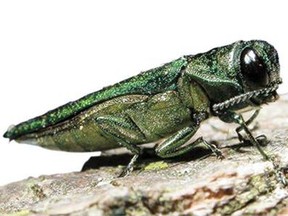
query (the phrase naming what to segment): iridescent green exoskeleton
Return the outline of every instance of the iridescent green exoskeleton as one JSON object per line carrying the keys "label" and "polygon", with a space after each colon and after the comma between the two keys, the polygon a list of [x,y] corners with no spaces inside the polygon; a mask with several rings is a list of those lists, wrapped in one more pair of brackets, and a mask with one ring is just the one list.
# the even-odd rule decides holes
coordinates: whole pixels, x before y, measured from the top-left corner
{"label": "iridescent green exoskeleton", "polygon": [[[185,56],[157,68],[143,72],[138,75],[88,95],[76,101],[68,103],[45,114],[9,128],[4,137],[21,142],[39,145],[46,148],[77,152],[99,151],[122,147],[129,149],[134,155],[124,174],[131,170],[134,162],[141,153],[140,144],[161,141],[155,149],[155,153],[162,158],[174,157],[189,151],[198,145],[204,145],[210,148],[217,156],[222,157],[221,153],[215,146],[210,144],[200,137],[191,143],[187,143],[199,128],[201,122],[212,116],[217,116],[222,120],[229,123],[233,122],[240,125],[236,130],[240,141],[244,141],[244,137],[239,133],[243,130],[246,134],[245,139],[257,147],[263,156],[267,157],[258,144],[265,136],[254,138],[247,127],[257,115],[261,104],[273,101],[277,99],[276,91],[281,81],[279,73],[280,68],[277,51],[265,41],[254,40],[252,41],[239,41],[229,45],[213,49],[205,53]],[[239,112],[247,107],[254,107],[257,111],[246,123]]]}

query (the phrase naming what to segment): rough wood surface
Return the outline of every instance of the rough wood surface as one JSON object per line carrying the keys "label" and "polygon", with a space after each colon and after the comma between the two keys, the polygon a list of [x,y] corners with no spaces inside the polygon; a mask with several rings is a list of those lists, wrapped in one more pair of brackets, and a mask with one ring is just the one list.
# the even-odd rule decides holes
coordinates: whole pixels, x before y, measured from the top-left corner
{"label": "rough wood surface", "polygon": [[[287,177],[288,163],[288,97],[282,99],[263,108],[257,120],[258,124],[254,125],[257,129],[253,131],[254,135],[263,133],[270,139],[270,143],[264,149],[269,155],[274,156],[274,165],[269,161],[264,161],[255,147],[246,147],[236,148],[238,140],[235,136],[234,125],[223,124],[218,119],[212,119],[202,126],[200,131],[208,141],[215,141],[223,152],[225,159],[220,160],[206,151],[196,150],[180,158],[165,160],[153,157],[147,157],[140,160],[134,172],[129,176],[122,178],[117,178],[123,168],[122,164],[127,164],[130,158],[128,154],[102,156],[98,158],[93,158],[85,164],[85,168],[95,166],[94,170],[64,174],[58,174],[36,178],[31,178],[0,187],[0,215],[76,215],[177,215],[181,214],[198,215],[288,215],[288,187],[284,187],[281,183],[277,174],[281,173]],[[276,165],[281,172],[275,172]],[[211,125],[215,126],[219,129],[213,129]]]}

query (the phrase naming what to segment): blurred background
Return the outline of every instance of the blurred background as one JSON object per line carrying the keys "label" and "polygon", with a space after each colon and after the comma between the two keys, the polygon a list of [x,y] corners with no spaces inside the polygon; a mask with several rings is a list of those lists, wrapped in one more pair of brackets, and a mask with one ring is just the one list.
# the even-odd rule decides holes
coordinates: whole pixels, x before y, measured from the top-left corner
{"label": "blurred background", "polygon": [[142,71],[156,67],[187,54],[195,54],[239,40],[263,39],[274,45],[279,52],[282,76],[284,81],[279,91],[282,95],[288,91],[288,49],[287,42],[288,34],[287,25],[288,15],[285,1],[246,0],[236,1],[220,0],[186,1],[154,0],[136,1],[131,0],[81,1],[66,0],[62,1],[12,1],[0,1],[0,96],[1,100],[0,113],[0,185],[32,176],[36,177],[40,175],[75,171],[79,171],[86,160],[101,153],[71,153],[52,151],[33,146],[8,141],[1,137],[9,125],[18,123],[46,112],[63,104],[81,97],[105,86],[110,85],[137,74]]}

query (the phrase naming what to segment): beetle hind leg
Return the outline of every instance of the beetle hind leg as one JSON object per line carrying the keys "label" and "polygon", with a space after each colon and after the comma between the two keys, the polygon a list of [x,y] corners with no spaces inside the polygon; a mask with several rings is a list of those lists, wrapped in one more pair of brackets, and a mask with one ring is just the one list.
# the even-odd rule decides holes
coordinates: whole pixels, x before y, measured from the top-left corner
{"label": "beetle hind leg", "polygon": [[218,158],[224,158],[221,152],[215,145],[211,144],[206,141],[201,137],[200,137],[193,142],[186,145],[185,145],[196,132],[199,127],[196,127],[188,126],[179,131],[175,134],[169,137],[163,142],[158,145],[155,150],[156,154],[161,157],[164,158],[168,158],[178,156],[190,151],[196,147],[203,146],[211,150],[217,157]]}
{"label": "beetle hind leg", "polygon": [[121,116],[102,116],[95,119],[95,120],[98,125],[105,134],[108,137],[114,140],[118,143],[120,147],[124,147],[131,151],[134,155],[125,169],[120,175],[119,177],[123,177],[127,175],[133,171],[133,167],[142,151],[140,147],[137,146],[133,143],[142,142],[145,140],[145,136],[143,134],[139,129],[129,117]]}

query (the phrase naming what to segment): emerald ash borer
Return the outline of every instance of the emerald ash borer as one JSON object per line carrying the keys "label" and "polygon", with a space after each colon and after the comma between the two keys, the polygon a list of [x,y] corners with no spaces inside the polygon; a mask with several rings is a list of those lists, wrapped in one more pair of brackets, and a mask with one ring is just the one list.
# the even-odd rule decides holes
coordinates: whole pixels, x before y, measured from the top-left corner
{"label": "emerald ash borer", "polygon": [[[141,153],[140,144],[162,141],[155,147],[155,154],[163,158],[178,156],[189,151],[199,144],[204,145],[211,149],[217,156],[222,157],[221,152],[213,145],[208,143],[201,137],[196,138],[194,142],[188,143],[200,126],[201,122],[213,115],[228,123],[236,123],[240,126],[235,130],[241,142],[247,141],[258,148],[264,158],[268,158],[259,143],[265,136],[254,137],[247,126],[253,121],[259,112],[260,106],[265,103],[275,101],[278,97],[276,90],[281,82],[278,55],[274,47],[265,41],[257,40],[239,41],[226,46],[215,48],[207,52],[194,55],[187,55],[156,68],[147,71],[111,86],[107,87],[59,107],[44,114],[9,128],[4,137],[20,142],[39,145],[45,148],[76,152],[82,152],[101,151],[121,147],[125,147],[134,154],[123,175],[132,170],[133,164]],[[245,122],[240,111],[249,107],[255,108],[255,113]],[[245,132],[245,136],[241,135],[240,131]]]}

